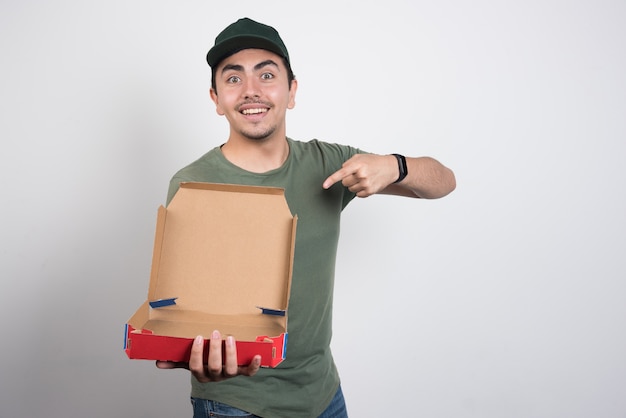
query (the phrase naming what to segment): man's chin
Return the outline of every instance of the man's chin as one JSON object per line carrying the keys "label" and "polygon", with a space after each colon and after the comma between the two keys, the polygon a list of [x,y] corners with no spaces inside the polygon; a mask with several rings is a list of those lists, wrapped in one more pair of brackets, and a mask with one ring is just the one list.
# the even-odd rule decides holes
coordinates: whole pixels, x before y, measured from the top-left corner
{"label": "man's chin", "polygon": [[246,138],[252,141],[262,142],[263,141],[269,140],[271,138],[275,131],[274,129],[266,131],[248,132],[242,132],[242,135]]}

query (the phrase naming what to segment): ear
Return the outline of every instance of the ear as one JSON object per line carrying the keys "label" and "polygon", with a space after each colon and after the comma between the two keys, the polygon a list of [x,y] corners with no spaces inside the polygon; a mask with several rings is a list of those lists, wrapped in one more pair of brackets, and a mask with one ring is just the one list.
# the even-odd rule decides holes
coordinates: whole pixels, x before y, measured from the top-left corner
{"label": "ear", "polygon": [[287,108],[292,110],[295,106],[295,99],[297,88],[297,84],[298,86],[297,80],[293,79],[291,83],[291,88],[289,91],[289,100]]}
{"label": "ear", "polygon": [[213,88],[210,88],[209,93],[210,91],[210,96],[213,102],[215,103],[216,107],[216,113],[221,116],[224,116],[224,112],[221,107],[217,93]]}

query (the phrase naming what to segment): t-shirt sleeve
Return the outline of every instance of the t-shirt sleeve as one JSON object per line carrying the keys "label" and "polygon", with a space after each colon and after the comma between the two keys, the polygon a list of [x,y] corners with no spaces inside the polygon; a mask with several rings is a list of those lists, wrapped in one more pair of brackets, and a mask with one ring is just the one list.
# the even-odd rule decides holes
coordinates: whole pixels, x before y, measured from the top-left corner
{"label": "t-shirt sleeve", "polygon": [[178,190],[181,182],[186,181],[178,176],[174,176],[170,181],[168,189],[166,202],[166,206],[169,205],[169,204]]}

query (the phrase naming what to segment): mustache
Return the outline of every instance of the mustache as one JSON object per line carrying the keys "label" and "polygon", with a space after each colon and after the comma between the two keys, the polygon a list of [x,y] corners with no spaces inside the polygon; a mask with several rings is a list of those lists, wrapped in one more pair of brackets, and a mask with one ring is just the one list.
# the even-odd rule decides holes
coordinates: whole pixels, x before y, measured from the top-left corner
{"label": "mustache", "polygon": [[262,100],[258,99],[255,99],[251,100],[246,100],[238,104],[237,107],[238,111],[241,107],[251,105],[262,105],[272,109],[273,105],[272,104]]}

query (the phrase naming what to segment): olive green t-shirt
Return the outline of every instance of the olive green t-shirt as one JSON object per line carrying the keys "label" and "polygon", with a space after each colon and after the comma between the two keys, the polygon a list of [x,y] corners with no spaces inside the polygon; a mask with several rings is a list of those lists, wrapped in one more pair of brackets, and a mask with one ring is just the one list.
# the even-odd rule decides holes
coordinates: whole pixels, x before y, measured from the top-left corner
{"label": "olive green t-shirt", "polygon": [[213,149],[199,159],[175,174],[171,181],[168,196],[168,203],[177,191],[180,183],[189,181],[268,186],[284,188],[287,202],[292,214],[298,216],[291,291],[288,312],[288,341],[285,361],[275,368],[263,368],[253,377],[242,376],[216,383],[199,383],[192,377],[192,396],[221,402],[263,417],[280,418],[317,417],[328,406],[339,385],[339,376],[330,351],[334,276],[341,212],[355,196],[339,182],[327,190],[322,188],[323,181],[342,166],[343,162],[361,151],[355,148],[313,140],[305,143],[287,138],[290,151],[286,162],[277,169],[261,174],[245,171],[226,160],[219,147]]}

